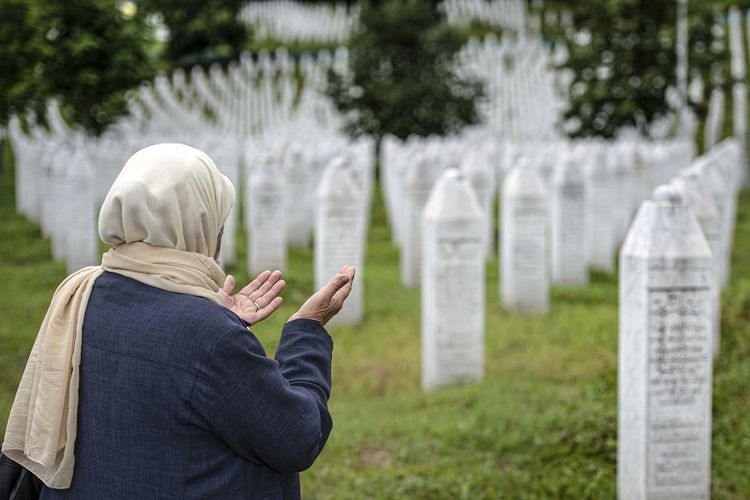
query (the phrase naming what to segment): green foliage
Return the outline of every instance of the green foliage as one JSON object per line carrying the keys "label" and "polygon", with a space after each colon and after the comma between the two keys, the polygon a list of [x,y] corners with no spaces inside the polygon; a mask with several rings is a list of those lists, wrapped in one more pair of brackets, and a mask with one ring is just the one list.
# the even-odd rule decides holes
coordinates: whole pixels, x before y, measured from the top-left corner
{"label": "green foliage", "polygon": [[148,31],[141,21],[124,17],[113,0],[69,0],[65,2],[40,2],[36,0],[4,0],[0,5],[0,81],[0,125],[5,124],[11,115],[28,109],[43,110],[45,101],[52,97],[59,99],[65,117],[72,123],[80,125],[89,132],[97,134],[120,115],[126,112],[126,92],[142,81],[151,77],[153,66],[146,53]]}
{"label": "green foliage", "polygon": [[33,7],[27,0],[2,0],[0,4],[0,60],[0,118],[0,127],[7,122],[12,115],[23,112],[32,105],[35,96],[40,94],[42,80],[40,62],[46,49],[39,42],[39,28],[35,25]]}
{"label": "green foliage", "polygon": [[[572,137],[599,136],[611,138],[623,127],[635,127],[644,135],[648,135],[648,125],[672,111],[667,95],[667,88],[675,86],[675,39],[676,5],[675,1],[657,2],[649,0],[580,0],[572,3],[575,29],[564,35],[570,57],[561,67],[572,70],[573,78],[569,91],[569,102],[563,118],[567,121],[566,131]],[[689,62],[692,74],[699,73],[707,84],[712,82],[719,66],[726,63],[726,52],[723,42],[723,34],[712,30],[716,4],[697,0],[688,1],[689,25]],[[703,119],[707,110],[703,104],[692,103],[699,119]],[[706,95],[710,90],[710,84],[706,86]]]}
{"label": "green foliage", "polygon": [[39,21],[45,29],[45,38],[54,48],[42,62],[44,69],[44,77],[52,83],[48,94],[60,96],[64,115],[73,123],[77,123],[95,133],[99,133],[119,116],[127,112],[126,92],[152,76],[152,67],[146,53],[146,45],[149,40],[143,34],[147,32],[144,23],[123,17],[112,0],[68,0],[64,2],[48,2],[40,10]]}
{"label": "green foliage", "polygon": [[456,132],[466,125],[474,124],[479,121],[475,102],[484,95],[481,82],[461,77],[454,71],[455,58],[464,41],[459,32],[448,25],[435,3],[424,0],[387,0],[380,2],[366,1],[362,4],[358,28],[349,43],[349,71],[343,76],[331,70],[327,92],[337,107],[347,117],[346,130],[353,136],[365,134],[378,139],[389,133],[404,140],[409,135],[427,136],[432,134],[443,135]]}
{"label": "green foliage", "polygon": [[170,32],[163,55],[170,66],[188,66],[200,63],[208,63],[219,60],[237,59],[248,40],[249,34],[247,27],[238,19],[237,14],[246,2],[245,0],[143,0],[140,4],[145,14],[160,14],[163,22]]}

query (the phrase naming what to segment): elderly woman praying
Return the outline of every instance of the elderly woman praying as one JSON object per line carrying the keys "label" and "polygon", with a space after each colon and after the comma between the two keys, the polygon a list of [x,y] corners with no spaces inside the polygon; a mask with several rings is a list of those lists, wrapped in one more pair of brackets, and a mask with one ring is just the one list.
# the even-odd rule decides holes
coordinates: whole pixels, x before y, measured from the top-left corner
{"label": "elderly woman praying", "polygon": [[159,144],[140,150],[128,160],[105,199],[99,217],[99,236],[112,247],[103,257],[101,266],[86,268],[67,277],[56,290],[34,344],[11,410],[2,451],[42,479],[42,499],[137,499],[176,498],[213,499],[300,498],[299,472],[309,468],[321,451],[333,426],[327,405],[331,385],[332,341],[323,325],[340,310],[353,285],[354,269],[346,265],[327,285],[309,298],[284,326],[274,360],[269,358],[248,327],[270,316],[280,305],[284,282],[279,271],[263,273],[233,296],[234,280],[217,265],[223,225],[236,198],[233,186],[204,152],[182,144]]}

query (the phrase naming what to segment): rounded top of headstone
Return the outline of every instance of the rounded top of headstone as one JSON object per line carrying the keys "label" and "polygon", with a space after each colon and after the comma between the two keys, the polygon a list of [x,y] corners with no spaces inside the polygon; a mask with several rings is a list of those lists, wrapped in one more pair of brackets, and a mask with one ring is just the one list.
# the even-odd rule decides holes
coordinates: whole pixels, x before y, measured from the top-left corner
{"label": "rounded top of headstone", "polygon": [[680,192],[675,186],[666,184],[658,186],[653,192],[652,197],[653,201],[663,202],[667,202],[673,204],[678,204],[683,202],[682,194]]}
{"label": "rounded top of headstone", "polygon": [[435,184],[426,203],[423,214],[424,218],[433,221],[477,220],[482,218],[482,210],[477,197],[468,180],[459,169],[451,168],[445,170]]}
{"label": "rounded top of headstone", "polygon": [[519,158],[515,166],[508,173],[505,178],[503,185],[503,196],[508,197],[524,197],[545,198],[547,194],[546,186],[544,181],[538,170],[522,157]]}
{"label": "rounded top of headstone", "polygon": [[564,185],[581,184],[583,183],[583,176],[579,164],[578,156],[572,151],[568,151],[555,169],[552,180],[555,185],[560,186]]}
{"label": "rounded top of headstone", "polygon": [[453,167],[446,169],[443,175],[446,179],[463,179],[464,177],[463,173],[458,169]]}
{"label": "rounded top of headstone", "polygon": [[362,190],[355,171],[345,158],[336,155],[328,164],[324,170],[317,189],[317,196],[319,200],[323,199],[332,200],[358,200],[362,195]]}

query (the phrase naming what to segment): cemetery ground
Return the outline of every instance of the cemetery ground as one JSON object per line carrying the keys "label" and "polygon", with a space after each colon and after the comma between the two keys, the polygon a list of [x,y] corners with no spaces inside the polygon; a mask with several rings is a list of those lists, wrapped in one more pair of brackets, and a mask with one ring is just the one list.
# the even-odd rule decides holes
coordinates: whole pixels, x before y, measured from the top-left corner
{"label": "cemetery ground", "polygon": [[[583,288],[553,288],[551,313],[545,317],[524,317],[503,312],[498,305],[498,267],[496,258],[487,268],[486,370],[484,382],[423,393],[420,388],[420,322],[418,289],[404,289],[399,282],[398,251],[392,244],[380,195],[376,193],[364,271],[366,321],[358,327],[344,327],[332,332],[335,342],[331,408],[335,426],[325,449],[313,467],[302,475],[303,498],[324,499],[375,498],[488,498],[615,498],[616,486],[617,406],[617,276],[594,273],[591,285]],[[723,296],[721,352],[714,366],[712,482],[712,498],[750,498],[750,191],[744,190],[739,205],[731,283]],[[7,168],[0,175],[0,366],[0,428],[4,433],[5,422],[27,355],[54,289],[65,276],[64,264],[52,262],[49,241],[41,236],[40,229],[15,213],[12,169]],[[313,290],[313,251],[291,250],[284,305],[275,315],[252,329],[271,353],[275,348],[282,323]],[[242,286],[250,280],[244,268],[244,234],[240,235],[238,261],[243,264],[231,269]]]}

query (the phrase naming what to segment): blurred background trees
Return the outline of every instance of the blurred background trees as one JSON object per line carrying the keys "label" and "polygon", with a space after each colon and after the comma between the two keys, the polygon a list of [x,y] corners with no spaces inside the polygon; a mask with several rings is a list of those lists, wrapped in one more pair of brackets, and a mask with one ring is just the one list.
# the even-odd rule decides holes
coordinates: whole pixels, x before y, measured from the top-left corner
{"label": "blurred background trees", "polygon": [[29,110],[41,112],[49,98],[58,98],[64,116],[69,122],[79,125],[91,133],[98,134],[126,110],[126,92],[140,82],[153,76],[154,63],[147,55],[147,46],[150,40],[148,27],[137,17],[130,18],[109,0],[69,0],[65,2],[45,2],[26,0],[3,0],[0,4],[0,74],[0,125],[5,124],[11,115]]}
{"label": "blurred background trees", "polygon": [[[97,135],[126,110],[127,91],[152,78],[158,71],[235,59],[252,44],[252,34],[237,16],[246,0],[71,0],[64,2],[44,2],[40,0],[0,0],[0,129],[13,114],[43,109],[48,98],[59,99],[65,119]],[[327,93],[347,119],[347,131],[353,135],[369,135],[378,140],[388,133],[400,138],[453,133],[478,121],[476,102],[482,95],[481,83],[457,76],[452,64],[469,33],[447,24],[437,2],[428,0],[365,0],[361,5],[359,25],[348,44],[350,58],[345,73],[332,73]],[[564,116],[566,132],[573,137],[593,136],[612,137],[625,127],[633,127],[648,135],[650,124],[671,112],[675,101],[667,97],[675,82],[676,1],[626,0],[553,0],[529,3],[544,9],[567,9],[573,13],[573,27],[545,34],[550,43],[565,43],[570,57],[561,66],[573,76],[567,90],[569,103]],[[689,102],[700,123],[705,118],[709,94],[713,85],[731,86],[724,32],[717,27],[729,4],[750,5],[750,0],[688,0],[691,77],[699,76],[704,84],[701,98]]]}
{"label": "blurred background trees", "polygon": [[425,0],[369,0],[362,3],[358,28],[350,40],[348,68],[344,75],[330,71],[327,93],[345,117],[347,132],[353,136],[368,135],[375,139],[377,156],[382,137],[388,133],[404,140],[410,135],[424,136],[450,134],[479,121],[476,103],[483,94],[483,83],[456,75],[453,63],[465,40],[454,28],[447,24],[436,2]]}
{"label": "blurred background trees", "polygon": [[239,58],[250,37],[249,29],[238,19],[238,13],[247,0],[142,0],[138,6],[145,16],[156,15],[168,30],[168,35],[163,51],[164,62],[170,67],[202,64]]}
{"label": "blurred background trees", "polygon": [[[609,138],[625,127],[634,127],[643,135],[649,135],[649,126],[655,121],[673,111],[674,99],[668,96],[669,89],[675,87],[675,49],[677,12],[675,1],[627,0],[578,0],[562,3],[572,10],[575,28],[561,33],[563,42],[567,46],[569,57],[560,67],[571,71],[572,79],[568,92],[569,105],[564,114],[567,134],[572,137],[596,136]],[[721,3],[702,0],[689,0],[688,4],[689,28],[689,56],[690,78],[699,77],[704,83],[703,98],[689,103],[700,122],[705,118],[711,85],[721,78],[722,73],[728,75],[728,61],[724,39],[725,33],[716,30],[715,26]]]}

